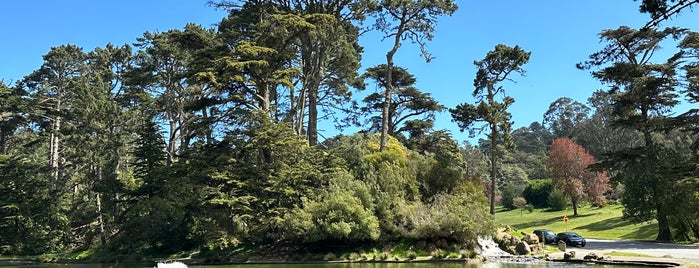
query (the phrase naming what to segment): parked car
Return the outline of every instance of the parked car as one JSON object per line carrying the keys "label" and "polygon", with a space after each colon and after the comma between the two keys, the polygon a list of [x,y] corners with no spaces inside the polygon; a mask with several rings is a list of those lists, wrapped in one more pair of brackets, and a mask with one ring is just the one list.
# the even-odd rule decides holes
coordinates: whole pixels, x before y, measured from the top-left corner
{"label": "parked car", "polygon": [[586,239],[574,232],[562,232],[557,234],[556,238],[556,242],[562,241],[566,243],[567,246],[578,246],[585,247],[586,243]]}
{"label": "parked car", "polygon": [[552,231],[548,229],[537,229],[532,232],[535,234],[539,237],[539,242],[548,244],[551,243],[555,243],[556,241],[556,234]]}

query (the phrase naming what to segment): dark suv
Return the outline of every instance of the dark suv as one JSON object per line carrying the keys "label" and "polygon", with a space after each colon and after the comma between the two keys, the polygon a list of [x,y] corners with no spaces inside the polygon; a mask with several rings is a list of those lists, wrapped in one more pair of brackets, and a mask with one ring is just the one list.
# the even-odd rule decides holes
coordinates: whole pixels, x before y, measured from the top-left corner
{"label": "dark suv", "polygon": [[556,238],[556,242],[561,241],[565,242],[567,246],[578,246],[585,247],[586,243],[586,239],[574,232],[562,232],[557,234]]}
{"label": "dark suv", "polygon": [[539,242],[548,244],[551,243],[555,243],[556,241],[556,234],[550,230],[546,229],[538,229],[533,231],[533,233],[537,235],[539,238]]}

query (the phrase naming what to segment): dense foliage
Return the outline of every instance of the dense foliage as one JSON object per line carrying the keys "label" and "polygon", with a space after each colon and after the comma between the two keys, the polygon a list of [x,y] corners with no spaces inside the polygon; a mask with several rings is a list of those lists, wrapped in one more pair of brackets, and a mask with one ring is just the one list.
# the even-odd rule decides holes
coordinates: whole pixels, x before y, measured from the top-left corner
{"label": "dense foliage", "polygon": [[[564,97],[552,103],[543,120],[515,130],[508,108],[514,101],[500,85],[514,73],[522,74],[531,54],[516,46],[498,45],[478,62],[472,90],[477,103],[463,103],[449,111],[461,130],[489,132],[476,144],[458,144],[447,130],[434,130],[433,118],[446,107],[414,86],[416,77],[394,64],[392,57],[403,40],[417,42],[427,60],[431,58],[423,46],[433,37],[437,18],[457,11],[454,1],[224,1],[214,4],[229,11],[214,30],[193,24],[162,32],[143,34],[133,46],[108,44],[87,52],[71,43],[51,48],[43,57],[43,65],[12,85],[0,84],[0,254],[35,254],[81,250],[104,250],[128,254],[207,251],[333,244],[389,243],[400,240],[465,242],[493,233],[495,204],[514,209],[530,205],[564,211],[572,200],[574,210],[581,201],[602,207],[607,199],[618,199],[625,206],[624,217],[635,222],[659,221],[658,240],[699,239],[697,180],[697,110],[691,110],[674,117],[670,112],[684,94],[691,102],[699,101],[699,34],[683,29],[633,29],[626,27],[603,31],[600,36],[607,46],[580,65],[611,88],[594,92],[586,104]],[[357,43],[366,14],[376,17],[374,28],[395,39],[386,63],[358,72],[363,48]],[[355,124],[365,130],[348,136],[320,137],[318,125],[322,122],[340,127]],[[661,42],[679,41],[677,53],[659,62],[651,59]],[[369,94],[360,108],[351,90],[363,90],[365,80],[374,81],[384,94]],[[645,11],[665,10],[675,1],[643,1],[664,4]]]}

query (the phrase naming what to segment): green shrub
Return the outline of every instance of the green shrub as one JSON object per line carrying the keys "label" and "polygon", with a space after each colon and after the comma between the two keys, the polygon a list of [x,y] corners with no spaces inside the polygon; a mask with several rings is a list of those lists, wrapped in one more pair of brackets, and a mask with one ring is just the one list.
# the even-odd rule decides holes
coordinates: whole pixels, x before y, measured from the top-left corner
{"label": "green shrub", "polygon": [[548,200],[549,195],[554,190],[552,183],[550,179],[535,179],[529,181],[526,186],[521,195],[528,201],[528,203],[533,205],[534,207],[541,208],[549,207]]}
{"label": "green shrub", "polygon": [[567,207],[568,203],[567,197],[565,195],[562,191],[558,190],[553,190],[550,194],[548,198],[549,207],[551,211],[559,211],[563,210]]}
{"label": "green shrub", "polygon": [[532,204],[527,204],[524,206],[524,210],[525,210],[530,213],[532,213],[534,210],[534,206],[530,205]]}
{"label": "green shrub", "polygon": [[447,257],[447,253],[443,250],[439,249],[437,249],[431,252],[431,256],[435,259],[445,259]]}
{"label": "green shrub", "polygon": [[361,256],[359,253],[353,252],[349,254],[348,259],[348,260],[353,261],[355,261],[360,260]]}
{"label": "green shrub", "polygon": [[386,261],[384,260],[388,260],[390,256],[391,255],[387,252],[382,252],[380,255],[380,259]]}
{"label": "green shrub", "polygon": [[415,260],[417,257],[417,253],[415,251],[411,250],[406,253],[406,257],[410,260]]}
{"label": "green shrub", "polygon": [[517,207],[514,200],[516,199],[516,198],[521,196],[523,190],[521,186],[517,186],[512,184],[509,184],[502,188],[502,194],[501,205],[505,208],[509,210],[517,208]]}
{"label": "green shrub", "polygon": [[324,255],[323,260],[328,261],[333,261],[337,260],[337,258],[335,254],[331,252],[328,253]]}

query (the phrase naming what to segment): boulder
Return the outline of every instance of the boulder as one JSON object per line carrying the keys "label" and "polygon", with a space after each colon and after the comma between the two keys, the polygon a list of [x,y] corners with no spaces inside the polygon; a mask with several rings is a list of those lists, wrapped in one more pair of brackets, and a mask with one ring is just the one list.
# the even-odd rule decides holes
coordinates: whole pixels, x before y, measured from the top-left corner
{"label": "boulder", "polygon": [[574,251],[571,251],[564,253],[564,260],[570,260],[575,258],[576,254],[576,252]]}
{"label": "boulder", "polygon": [[515,246],[520,243],[521,240],[517,237],[515,236],[511,236],[510,238],[509,245],[511,246]]}
{"label": "boulder", "polygon": [[475,240],[469,240],[469,241],[465,243],[462,245],[462,249],[466,249],[467,250],[476,252],[479,255],[481,255],[483,251],[483,250],[480,244]]}
{"label": "boulder", "polygon": [[523,236],[522,241],[524,241],[528,243],[530,245],[534,245],[539,243],[539,238],[536,234],[530,233],[521,232]]}
{"label": "boulder", "polygon": [[558,245],[559,250],[564,251],[566,251],[566,243],[563,241],[559,241],[557,245]]}
{"label": "boulder", "polygon": [[529,245],[526,241],[520,241],[515,247],[515,253],[518,255],[528,255],[531,253],[531,249]]}
{"label": "boulder", "polygon": [[603,260],[603,258],[602,256],[598,256],[595,252],[591,252],[582,258],[587,261],[592,261]]}

